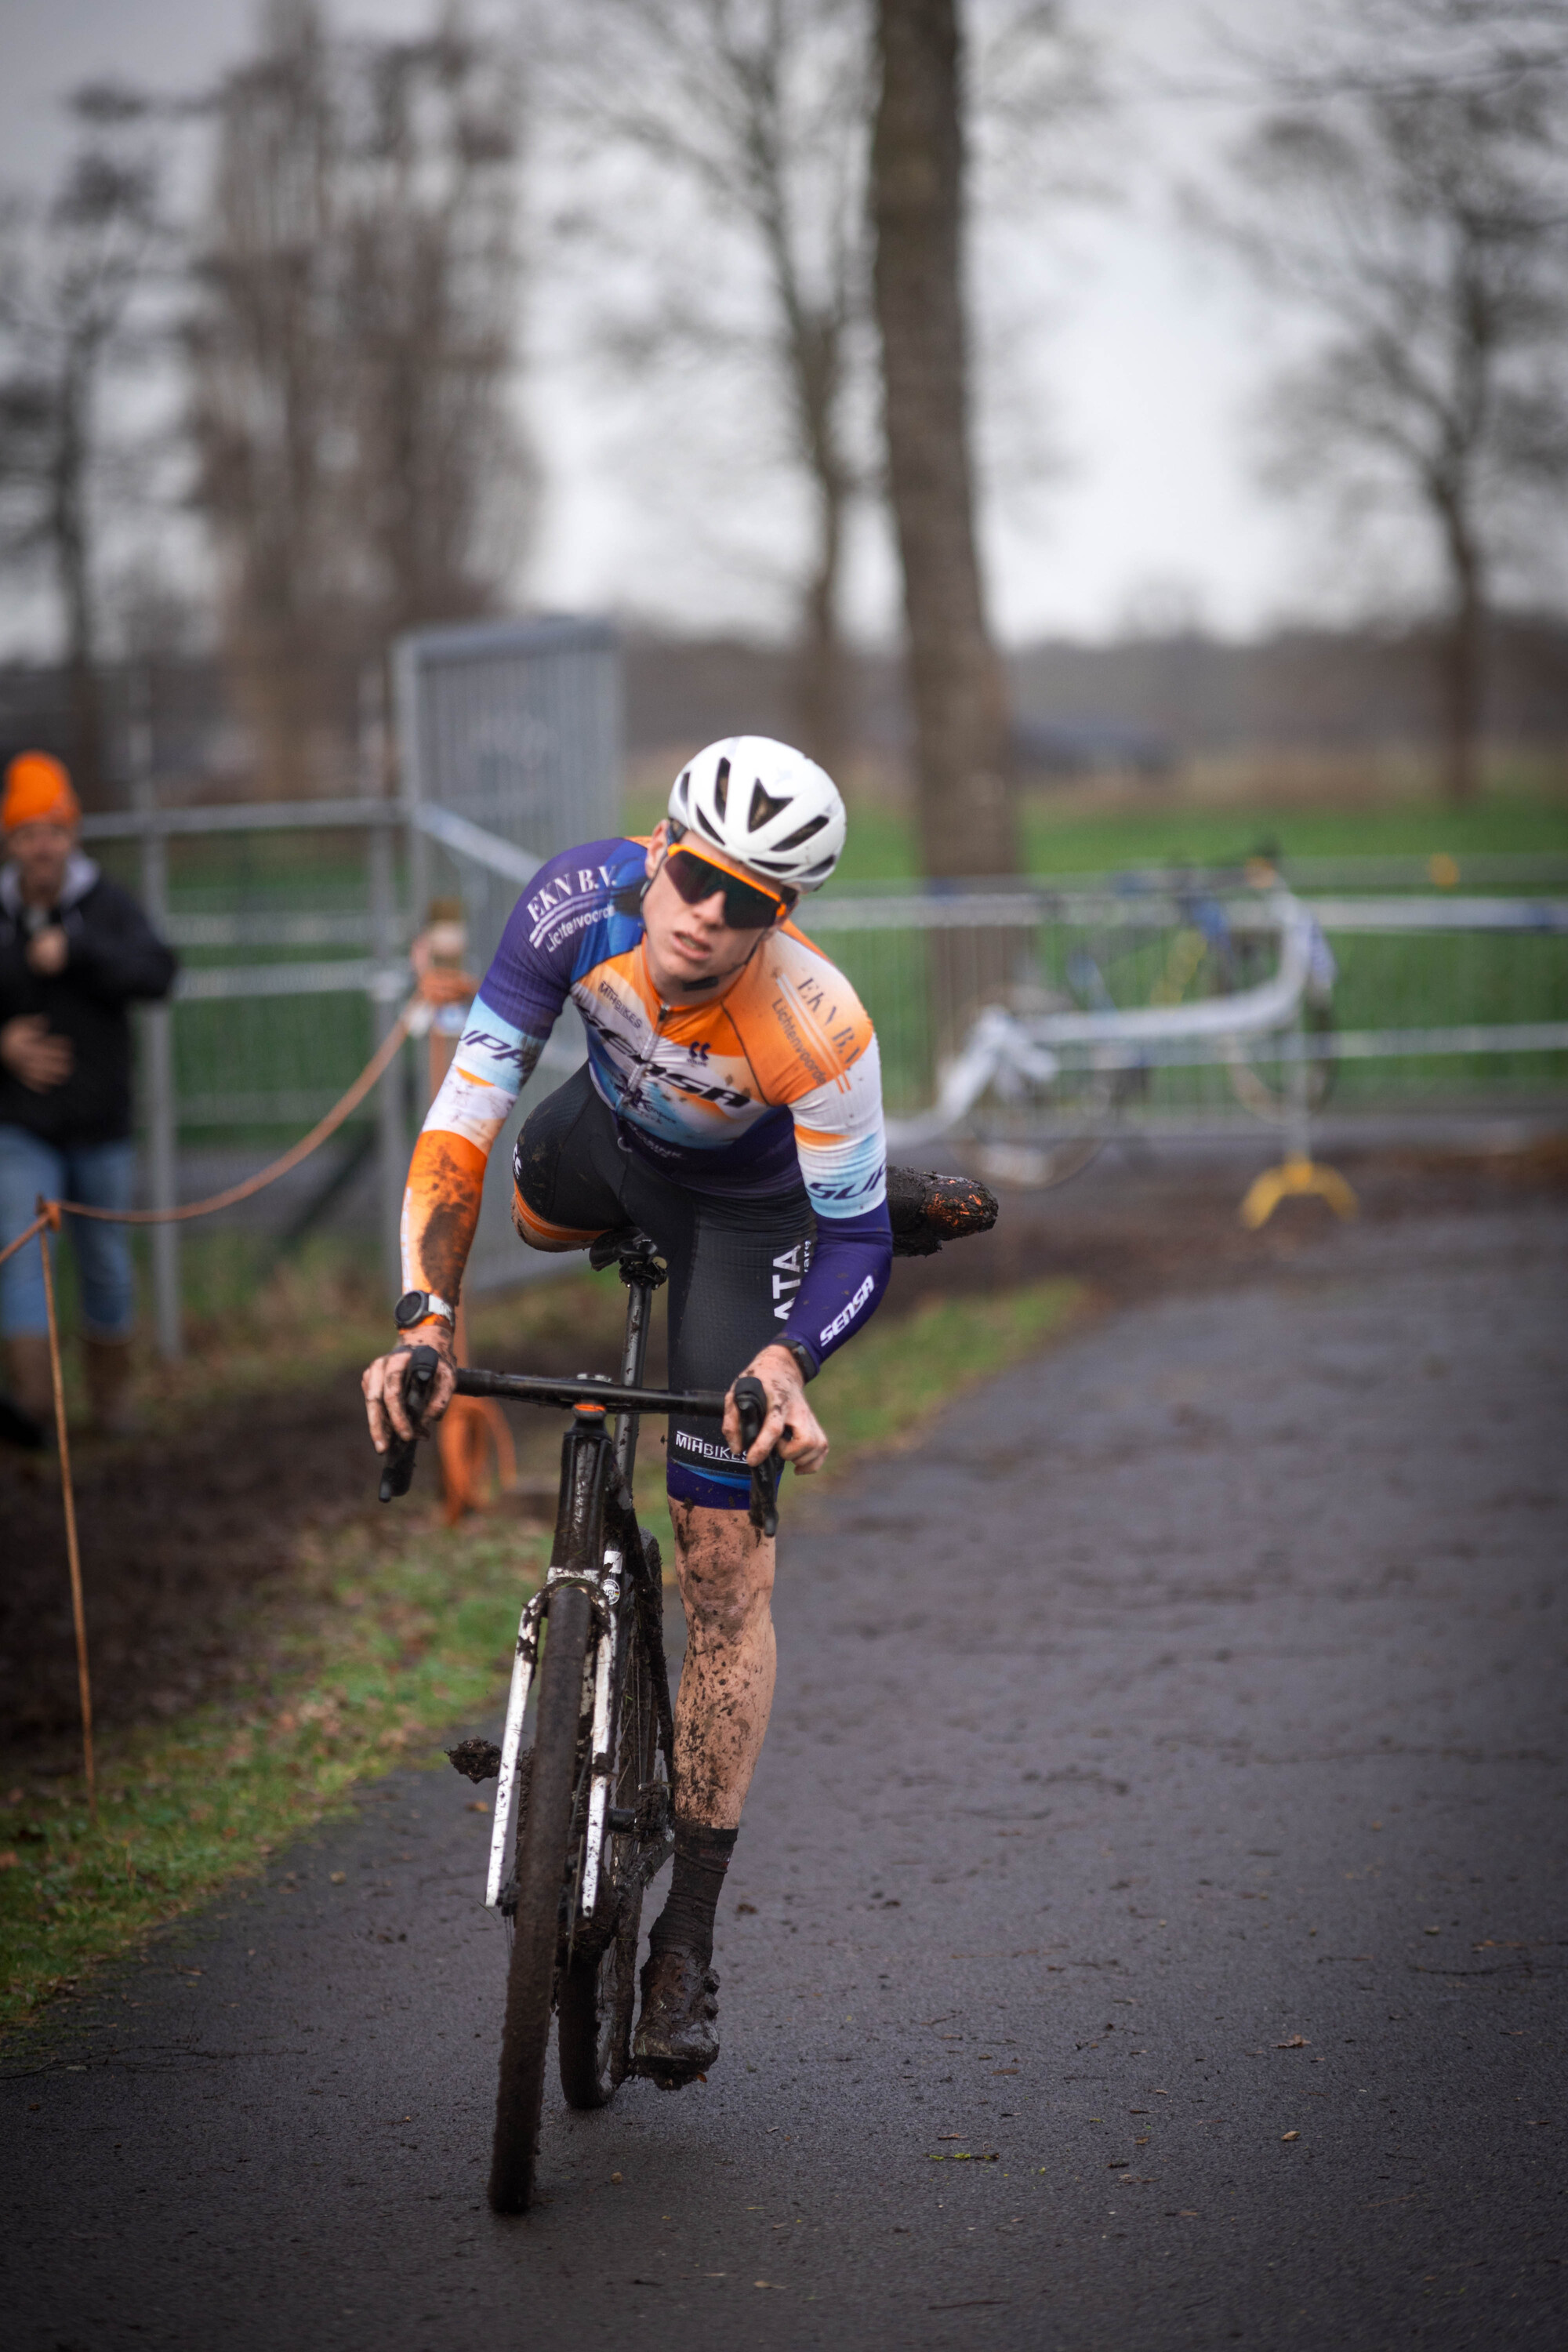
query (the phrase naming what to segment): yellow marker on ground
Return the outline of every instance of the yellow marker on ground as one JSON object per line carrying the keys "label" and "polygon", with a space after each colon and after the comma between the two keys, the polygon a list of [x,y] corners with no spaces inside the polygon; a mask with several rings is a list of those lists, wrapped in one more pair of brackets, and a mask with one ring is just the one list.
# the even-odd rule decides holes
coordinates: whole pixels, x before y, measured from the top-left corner
{"label": "yellow marker on ground", "polygon": [[1259,1174],[1249,1187],[1238,1212],[1242,1222],[1250,1230],[1258,1230],[1284,1198],[1309,1194],[1324,1200],[1340,1218],[1351,1221],[1360,1213],[1357,1199],[1347,1181],[1334,1170],[1304,1157],[1290,1157],[1279,1166]]}

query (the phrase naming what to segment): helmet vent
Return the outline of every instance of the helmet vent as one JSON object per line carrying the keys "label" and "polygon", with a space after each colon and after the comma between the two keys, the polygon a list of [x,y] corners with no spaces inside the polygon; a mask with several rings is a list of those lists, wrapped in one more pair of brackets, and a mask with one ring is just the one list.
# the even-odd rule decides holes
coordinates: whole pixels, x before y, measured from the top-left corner
{"label": "helmet vent", "polygon": [[790,806],[793,794],[775,798],[767,793],[759,779],[753,784],[748,818],[748,832],[756,832]]}
{"label": "helmet vent", "polygon": [[790,851],[802,846],[826,825],[828,819],[825,814],[819,814],[776,845],[781,851]]}
{"label": "helmet vent", "polygon": [[727,805],[731,763],[729,758],[721,758],[718,766],[714,792],[714,800],[721,820],[727,818]]}

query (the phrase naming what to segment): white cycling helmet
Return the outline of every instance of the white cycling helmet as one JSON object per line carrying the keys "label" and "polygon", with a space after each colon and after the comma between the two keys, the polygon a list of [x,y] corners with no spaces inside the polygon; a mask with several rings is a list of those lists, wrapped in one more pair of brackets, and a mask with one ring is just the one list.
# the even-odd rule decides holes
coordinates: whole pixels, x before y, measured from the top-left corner
{"label": "white cycling helmet", "polygon": [[842,798],[827,772],[798,751],[764,736],[738,736],[709,745],[683,769],[671,790],[668,815],[693,842],[706,841],[741,865],[799,891],[815,890],[830,877],[844,845],[847,820]]}

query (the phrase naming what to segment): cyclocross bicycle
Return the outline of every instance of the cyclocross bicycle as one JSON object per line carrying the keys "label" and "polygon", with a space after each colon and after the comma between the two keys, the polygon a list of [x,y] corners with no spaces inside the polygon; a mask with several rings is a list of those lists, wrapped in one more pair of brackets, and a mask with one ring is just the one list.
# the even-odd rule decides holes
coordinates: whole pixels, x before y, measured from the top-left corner
{"label": "cyclocross bicycle", "polygon": [[[521,2213],[531,2203],[552,2009],[558,2017],[558,2070],[568,2104],[584,2109],[605,2105],[629,2070],[643,1893],[673,1852],[673,1720],[663,1642],[662,1565],[657,1542],[637,1522],[631,1483],[641,1413],[722,1415],[723,1392],[657,1391],[642,1385],[652,1297],[667,1275],[648,1237],[628,1228],[603,1234],[589,1254],[595,1268],[616,1265],[629,1293],[621,1380],[561,1379],[459,1369],[458,1393],[569,1408],[552,1556],[544,1584],[522,1609],[501,1743],[467,1739],[448,1755],[471,1781],[497,1780],[486,1901],[510,1923],[510,1948],[489,2202],[497,2212]],[[971,1180],[888,1171],[895,1255],[931,1255],[947,1240],[990,1228],[998,1211],[994,1196]],[[778,1452],[752,1472],[751,1520],[764,1535],[777,1531]],[[405,1398],[417,1426],[438,1367],[434,1349],[415,1348],[405,1374]],[[767,1414],[762,1382],[744,1375],[733,1391],[748,1452]],[[384,1461],[382,1500],[408,1492],[417,1445],[395,1442]],[[521,1748],[525,1712],[537,1683],[533,1744]]]}

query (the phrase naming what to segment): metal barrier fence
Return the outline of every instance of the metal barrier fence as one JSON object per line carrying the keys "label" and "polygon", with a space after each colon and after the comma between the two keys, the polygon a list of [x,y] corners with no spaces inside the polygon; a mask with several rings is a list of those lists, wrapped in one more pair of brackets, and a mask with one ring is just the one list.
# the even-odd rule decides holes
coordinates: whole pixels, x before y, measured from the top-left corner
{"label": "metal barrier fence", "polygon": [[[1225,1045],[1226,1016],[1214,1017],[1215,1044],[1186,1050],[1134,1035],[1141,1013],[1241,997],[1274,970],[1280,926],[1265,915],[1269,890],[1187,875],[1004,886],[945,896],[890,890],[826,898],[810,910],[809,927],[871,1007],[879,1032],[888,1109],[907,1136],[963,1133],[973,1137],[1044,1139],[1137,1129],[1201,1132],[1284,1116],[1286,1064],[1303,1057],[1330,1071],[1338,1108],[1352,1110],[1562,1096],[1568,1086],[1568,898],[1338,894],[1299,900],[1331,949],[1332,981],[1303,1015],[1304,1043],[1291,1045],[1289,1019],[1249,1041],[1244,1055]],[[935,931],[949,933],[939,986],[970,1012],[957,1025],[966,1034],[983,1002],[1000,1003],[1020,1028],[1058,1053],[1051,1077],[1030,1082],[1020,1066],[979,1091],[953,1118],[939,1117],[938,1036],[953,1026],[952,1003],[936,1003],[930,943]],[[1089,1014],[1134,1016],[1070,1047],[1052,1025]],[[982,935],[1005,934],[1009,982],[998,991]],[[1353,878],[1348,861],[1334,862],[1342,884]]]}
{"label": "metal barrier fence", "polygon": [[[482,971],[522,884],[553,849],[616,825],[621,761],[618,656],[613,631],[600,622],[562,619],[420,631],[394,651],[400,798],[385,797],[390,761],[378,678],[368,677],[362,714],[362,796],[340,801],[178,809],[158,806],[146,729],[135,731],[132,811],[86,819],[83,838],[138,894],[184,960],[174,1002],[144,1012],[139,1105],[147,1205],[173,1207],[197,1155],[208,1181],[262,1157],[325,1112],[384,1035],[408,984],[407,950],[435,893],[463,899],[471,962]],[[321,1172],[272,1200],[272,1213],[302,1226],[376,1159],[380,1246],[387,1281],[397,1286],[397,1222],[412,1127],[424,1108],[412,1055],[393,1068],[367,1115],[348,1127]],[[180,1233],[162,1226],[152,1236],[154,1316],[162,1351],[179,1353],[181,1320]],[[488,1202],[473,1263],[476,1282],[517,1277],[502,1203]],[[583,1056],[568,1022],[547,1056],[546,1087]]]}
{"label": "metal barrier fence", "polygon": [[[1060,1169],[1062,1152],[1114,1133],[1208,1133],[1287,1119],[1298,1065],[1310,1066],[1311,1105],[1359,1112],[1568,1101],[1568,861],[1465,860],[1462,897],[1422,860],[1297,863],[1290,877],[1333,952],[1331,999],[1247,1042],[1187,1053],[1103,1037],[1068,1051],[1058,1037],[1049,1076],[1004,1058],[957,1117],[935,1127],[939,1036],[963,1033],[995,988],[996,958],[981,935],[1007,942],[1002,1010],[1017,1025],[1235,998],[1267,984],[1279,967],[1280,925],[1264,918],[1269,890],[1192,874],[1016,882],[943,892],[903,885],[848,888],[813,902],[805,924],[856,985],[878,1024],[893,1131],[961,1138]],[[149,1013],[142,1074],[146,1198],[156,1207],[199,1188],[193,1154],[249,1167],[323,1113],[363,1065],[407,988],[406,949],[433,887],[463,898],[478,970],[556,826],[564,840],[615,827],[605,783],[614,729],[583,730],[581,794],[536,789],[530,812],[501,835],[469,813],[500,787],[485,747],[506,709],[471,675],[472,704],[426,656],[400,673],[400,728],[421,730],[416,795],[384,800],[374,710],[367,718],[366,794],[356,801],[159,810],[145,789],[134,812],[86,821],[86,837],[132,882],[185,960],[174,1004]],[[405,1068],[383,1083],[374,1114],[350,1129],[311,1197],[318,1202],[374,1157],[379,1171],[377,1221],[389,1285],[396,1286],[395,1226],[417,1098]],[[510,1231],[503,1182],[489,1186],[470,1279],[479,1289],[530,1270]],[[178,1234],[159,1228],[153,1265],[160,1344],[179,1348]],[[531,1087],[535,1098],[582,1059],[574,1024],[564,1024]],[[567,651],[590,666],[605,653],[598,636]],[[465,663],[478,658],[467,631],[450,635]],[[297,1223],[312,1203],[295,1195],[286,1212]],[[430,693],[444,714],[439,724],[420,716]],[[464,801],[464,760],[479,781]]]}
{"label": "metal barrier fence", "polygon": [[[402,638],[395,651],[398,773],[410,814],[409,898],[421,911],[440,895],[461,898],[470,971],[483,974],[521,890],[542,860],[573,844],[610,836],[619,822],[622,718],[619,651],[612,626],[594,619],[555,617],[421,630]],[[518,1280],[518,1245],[510,1222],[508,1186],[487,1186],[466,1277],[472,1290]],[[535,1099],[583,1062],[586,1044],[574,1010],[567,1007],[523,1098],[494,1147],[496,1165],[509,1166],[516,1130]]]}

